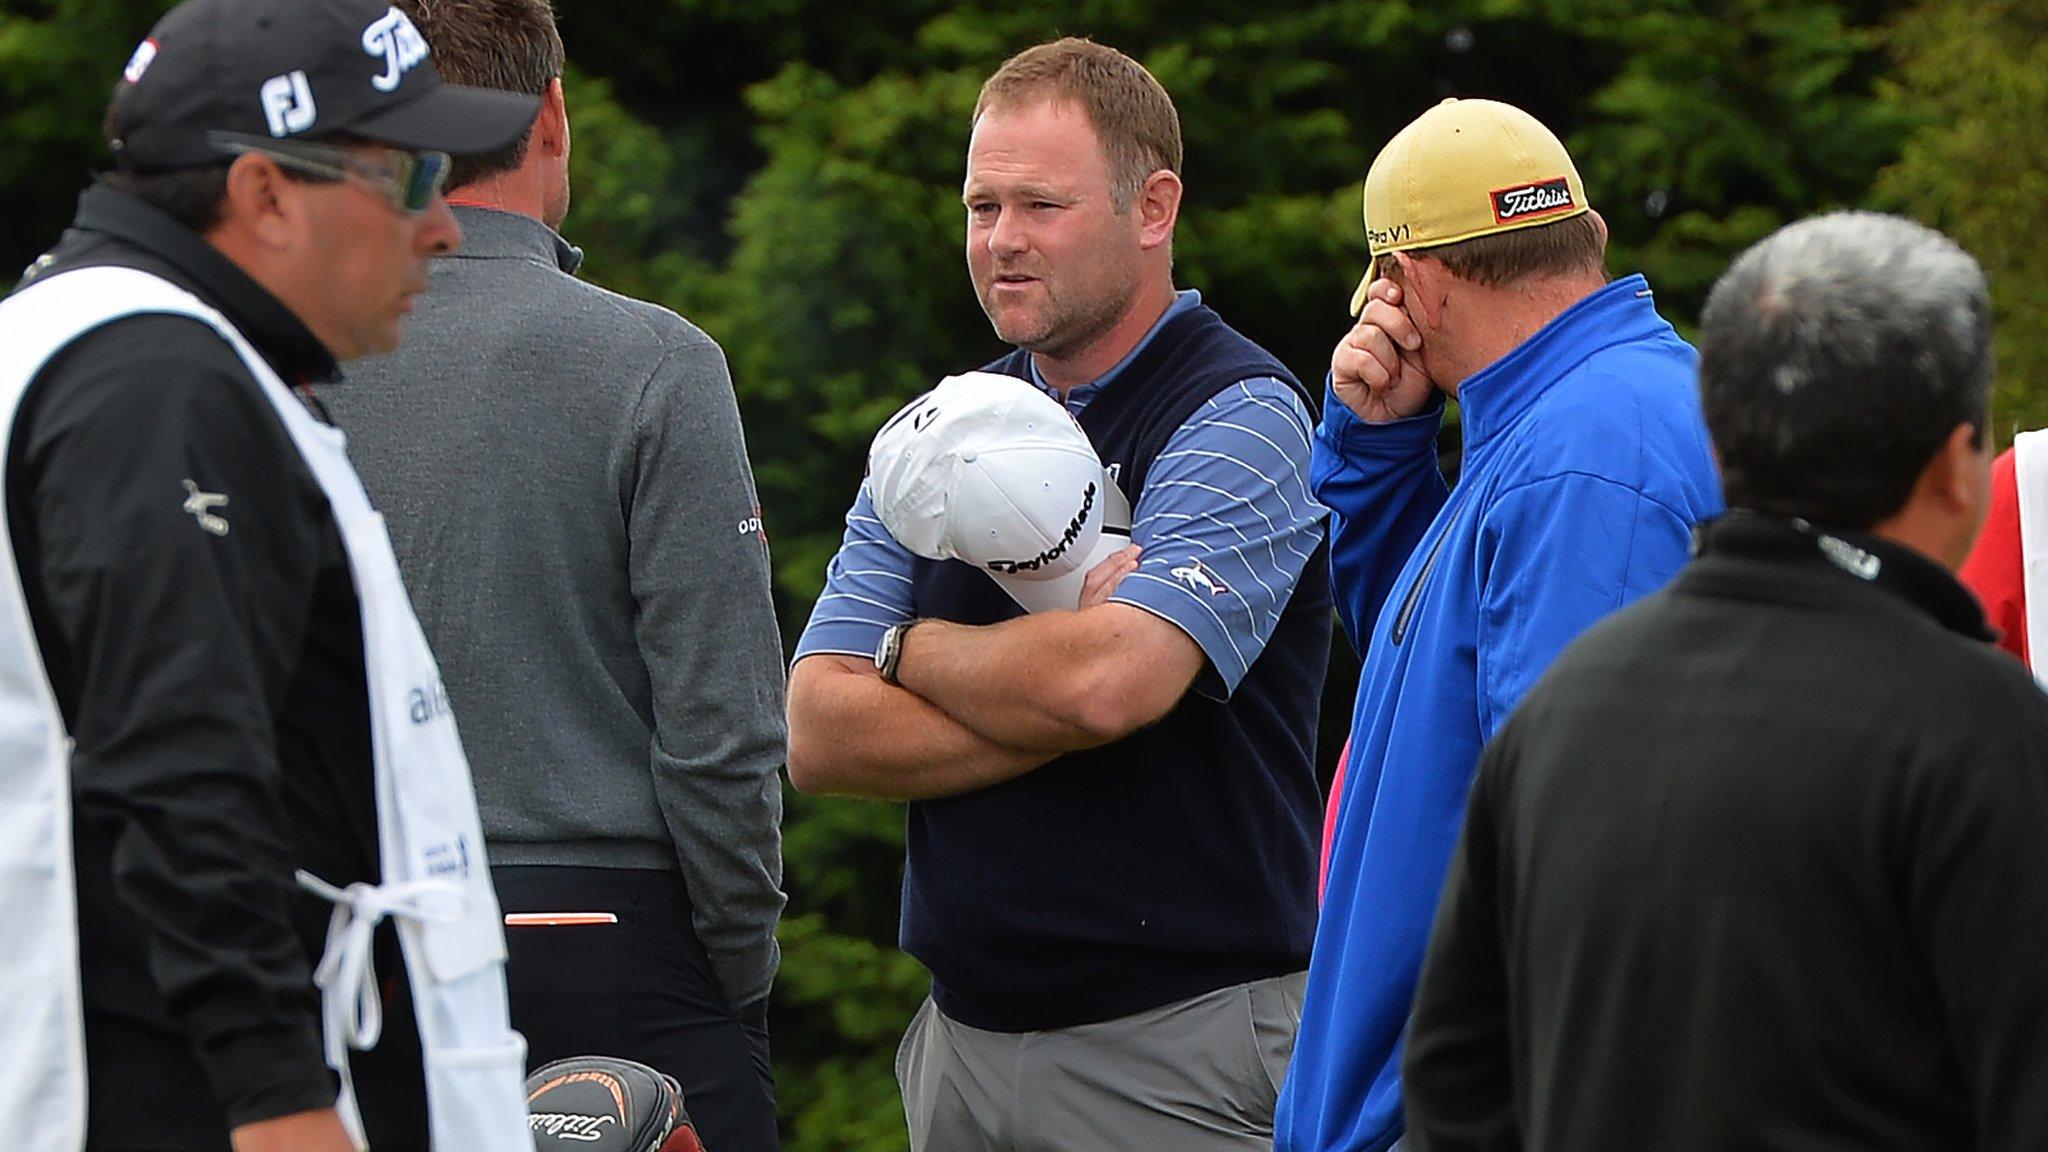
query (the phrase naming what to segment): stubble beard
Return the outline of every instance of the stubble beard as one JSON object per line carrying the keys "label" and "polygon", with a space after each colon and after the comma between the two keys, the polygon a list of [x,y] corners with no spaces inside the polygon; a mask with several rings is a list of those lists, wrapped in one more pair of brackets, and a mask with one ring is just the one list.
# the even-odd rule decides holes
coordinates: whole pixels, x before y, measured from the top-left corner
{"label": "stubble beard", "polygon": [[1071,302],[1055,291],[1047,280],[1040,279],[1044,302],[1025,316],[1014,316],[1007,324],[993,305],[993,279],[990,288],[980,293],[982,306],[999,338],[1028,352],[1057,361],[1081,352],[1115,326],[1137,289],[1134,278],[1121,290],[1087,301]]}

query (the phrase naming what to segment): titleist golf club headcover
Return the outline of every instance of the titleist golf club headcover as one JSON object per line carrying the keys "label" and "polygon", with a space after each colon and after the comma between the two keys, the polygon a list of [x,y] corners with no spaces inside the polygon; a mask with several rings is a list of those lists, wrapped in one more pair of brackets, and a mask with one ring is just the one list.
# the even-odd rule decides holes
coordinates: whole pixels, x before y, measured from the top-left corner
{"label": "titleist golf club headcover", "polygon": [[635,1061],[601,1056],[583,1056],[553,1062],[535,1071],[526,1081],[528,1108],[537,1152],[562,1152],[573,1148],[585,1152],[705,1152],[686,1111],[681,1090],[674,1079]]}

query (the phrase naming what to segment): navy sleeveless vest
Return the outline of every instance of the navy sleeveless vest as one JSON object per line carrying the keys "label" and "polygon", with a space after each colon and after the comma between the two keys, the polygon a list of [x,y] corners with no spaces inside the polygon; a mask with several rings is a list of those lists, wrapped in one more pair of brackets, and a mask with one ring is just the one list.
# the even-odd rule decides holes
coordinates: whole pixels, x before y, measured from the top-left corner
{"label": "navy sleeveless vest", "polygon": [[[1227,703],[1203,694],[1209,672],[1162,721],[1110,745],[1065,755],[1017,779],[971,794],[909,805],[901,945],[931,969],[938,1008],[961,1023],[991,1031],[1034,1031],[1113,1019],[1222,988],[1304,969],[1313,937],[1321,802],[1312,766],[1321,693],[1333,622],[1326,543],[1308,560],[1272,637]],[[1200,305],[1173,318],[1079,415],[1080,423],[1136,508],[1152,462],[1191,415],[1223,389],[1248,378],[1277,377],[1301,394],[1313,412],[1317,400],[1275,359]],[[1023,611],[978,569],[956,561],[920,561],[914,573],[916,614],[971,624],[997,623]],[[1028,353],[1019,350],[985,369],[1030,379]]]}

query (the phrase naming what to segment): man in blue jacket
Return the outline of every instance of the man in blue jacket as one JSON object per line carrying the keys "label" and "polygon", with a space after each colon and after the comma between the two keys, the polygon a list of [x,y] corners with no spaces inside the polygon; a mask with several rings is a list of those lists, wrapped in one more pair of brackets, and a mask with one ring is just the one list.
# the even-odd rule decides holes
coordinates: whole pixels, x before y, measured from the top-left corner
{"label": "man in blue jacket", "polygon": [[[1399,1048],[1437,900],[1481,746],[1559,651],[1595,620],[1662,585],[1685,560],[1692,524],[1719,511],[1719,489],[1697,399],[1694,352],[1657,313],[1641,276],[1607,281],[1604,229],[1561,142],[1526,112],[1492,101],[1446,99],[1393,137],[1367,175],[1363,209],[1373,262],[1351,305],[1359,321],[1333,354],[1329,400],[1314,443],[1313,491],[1329,507],[1333,577],[1340,615],[1364,662],[1348,754],[1340,768],[1325,894],[1297,1046],[1276,1119],[1278,1152],[1382,1152],[1400,1139]],[[1433,448],[1448,396],[1459,400],[1465,445],[1461,481],[1447,490]]]}

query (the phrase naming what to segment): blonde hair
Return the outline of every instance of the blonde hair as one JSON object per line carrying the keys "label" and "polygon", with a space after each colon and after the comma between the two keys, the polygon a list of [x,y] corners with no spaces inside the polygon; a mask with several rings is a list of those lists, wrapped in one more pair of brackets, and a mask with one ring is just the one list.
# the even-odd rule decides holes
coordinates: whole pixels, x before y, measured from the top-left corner
{"label": "blonde hair", "polygon": [[1141,64],[1119,51],[1083,38],[1069,37],[1030,48],[1008,59],[983,85],[973,113],[973,122],[993,108],[1012,109],[1046,99],[1074,101],[1084,110],[1100,141],[1109,165],[1113,208],[1120,213],[1129,210],[1148,177],[1163,169],[1180,174],[1183,152],[1178,114],[1165,89]]}

